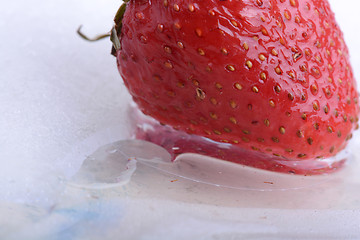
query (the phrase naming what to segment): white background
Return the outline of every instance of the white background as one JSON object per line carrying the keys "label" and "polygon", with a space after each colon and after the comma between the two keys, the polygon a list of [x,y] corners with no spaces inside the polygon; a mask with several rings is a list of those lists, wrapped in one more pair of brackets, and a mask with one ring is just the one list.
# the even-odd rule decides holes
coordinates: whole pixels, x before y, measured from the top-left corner
{"label": "white background", "polygon": [[[139,168],[129,184],[117,188],[98,191],[77,190],[67,186],[66,181],[76,173],[87,156],[103,145],[126,137],[125,110],[129,97],[122,83],[116,68],[115,59],[109,54],[111,45],[107,40],[91,44],[80,39],[75,32],[80,23],[84,25],[83,30],[89,35],[105,32],[111,28],[113,16],[121,1],[79,0],[56,0],[10,1],[0,0],[0,210],[0,239],[112,239],[116,236],[122,239],[309,239],[360,239],[360,197],[358,192],[360,181],[357,175],[358,164],[354,162],[342,173],[326,179],[324,184],[300,190],[272,192],[220,189],[180,179],[176,182],[170,182],[175,176],[162,175],[153,170]],[[356,0],[331,0],[332,7],[343,31],[350,50],[352,63],[356,77],[360,80],[359,18],[357,18],[360,2]],[[360,141],[358,135],[354,141],[352,149],[356,159],[360,156],[355,144]]]}

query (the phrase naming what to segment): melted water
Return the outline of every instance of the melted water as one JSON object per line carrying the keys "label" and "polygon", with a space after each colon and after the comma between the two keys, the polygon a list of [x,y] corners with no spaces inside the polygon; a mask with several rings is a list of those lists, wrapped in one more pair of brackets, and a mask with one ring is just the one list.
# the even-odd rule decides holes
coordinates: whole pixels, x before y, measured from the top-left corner
{"label": "melted water", "polygon": [[330,158],[323,158],[307,160],[295,160],[287,159],[281,156],[276,156],[260,152],[255,150],[253,151],[246,150],[240,147],[230,144],[217,142],[207,138],[194,135],[190,135],[184,132],[175,130],[168,126],[163,126],[156,121],[142,114],[137,108],[133,106],[131,114],[133,126],[136,138],[154,143],[166,149],[171,155],[173,160],[182,155],[188,153],[198,154],[252,167],[267,170],[284,173],[303,175],[316,175],[330,173],[340,169],[350,155],[349,151],[345,150]]}
{"label": "melted water", "polygon": [[111,138],[114,142],[108,140],[109,132],[118,132],[109,130],[99,134],[92,139],[108,139],[94,153],[89,153],[79,170],[71,179],[70,184],[77,187],[93,189],[104,189],[126,185],[131,179],[139,164],[173,176],[200,183],[221,187],[235,189],[265,191],[297,189],[310,187],[328,181],[331,177],[328,173],[339,169],[350,155],[347,150],[330,159],[320,159],[308,161],[288,161],[277,158],[266,159],[260,154],[250,154],[242,149],[229,144],[220,143],[201,137],[190,135],[159,124],[154,120],[143,115],[132,105],[129,115],[130,119],[128,123],[131,134],[126,138],[138,138],[129,140],[120,140],[115,137]]}
{"label": "melted water", "polygon": [[285,174],[258,169],[213,158],[194,154],[184,154],[177,157],[175,161],[171,161],[171,155],[164,149],[155,144],[140,140],[124,140],[102,146],[86,159],[79,171],[72,179],[70,184],[77,187],[93,189],[102,189],[121,186],[127,184],[136,171],[137,166],[144,165],[177,178],[181,178],[200,183],[221,187],[234,189],[264,191],[285,190],[305,188],[326,182],[332,177],[328,175],[318,176],[305,176]]}

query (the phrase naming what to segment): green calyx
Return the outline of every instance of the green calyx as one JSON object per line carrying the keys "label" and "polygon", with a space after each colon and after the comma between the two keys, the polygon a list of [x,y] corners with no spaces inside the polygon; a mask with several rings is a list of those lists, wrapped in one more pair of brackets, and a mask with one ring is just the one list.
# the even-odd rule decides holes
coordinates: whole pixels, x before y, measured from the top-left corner
{"label": "green calyx", "polygon": [[111,53],[112,55],[116,56],[116,51],[120,49],[121,49],[120,38],[119,40],[118,33],[122,32],[121,31],[122,27],[122,22],[124,14],[126,10],[126,3],[130,1],[131,0],[123,0],[124,2],[120,7],[117,12],[114,19],[115,25],[111,30],[110,39],[113,44],[112,50]]}

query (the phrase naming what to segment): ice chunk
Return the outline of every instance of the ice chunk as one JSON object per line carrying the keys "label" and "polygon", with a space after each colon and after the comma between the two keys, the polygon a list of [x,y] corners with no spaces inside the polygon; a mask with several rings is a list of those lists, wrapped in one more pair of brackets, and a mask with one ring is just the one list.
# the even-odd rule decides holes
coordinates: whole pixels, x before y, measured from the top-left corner
{"label": "ice chunk", "polygon": [[79,187],[101,189],[111,187],[117,187],[125,184],[129,182],[133,173],[135,172],[137,161],[152,161],[162,163],[171,163],[171,158],[169,153],[168,153],[162,148],[152,143],[138,140],[126,140],[112,143],[101,147],[86,159],[79,171],[71,180],[70,184]]}

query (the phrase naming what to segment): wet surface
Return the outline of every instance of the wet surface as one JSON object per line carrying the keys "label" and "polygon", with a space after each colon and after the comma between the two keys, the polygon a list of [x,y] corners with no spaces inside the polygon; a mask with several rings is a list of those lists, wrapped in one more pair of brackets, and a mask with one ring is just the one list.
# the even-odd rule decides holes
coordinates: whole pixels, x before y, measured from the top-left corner
{"label": "wet surface", "polygon": [[[28,240],[99,239],[204,239],[290,239],[295,237],[303,239],[359,239],[360,206],[359,149],[359,136],[355,135],[350,148],[351,156],[342,169],[330,175],[305,177],[268,172],[192,154],[183,155],[174,162],[167,151],[151,143],[135,140],[131,126],[136,123],[127,119],[130,99],[116,69],[115,59],[109,54],[112,43],[106,41],[90,44],[77,37],[76,30],[83,23],[83,31],[92,36],[105,32],[111,28],[114,13],[119,6],[119,1],[58,0],[50,1],[35,0],[31,1],[20,0],[3,4],[0,10],[0,28],[4,30],[0,47],[0,61],[2,90],[0,94],[0,107],[1,111],[0,128],[0,239]],[[360,63],[357,26],[356,18],[358,2],[354,0],[349,1],[350,8],[339,1],[332,1],[339,23],[343,27],[352,55],[355,74],[359,73]]]}

